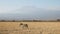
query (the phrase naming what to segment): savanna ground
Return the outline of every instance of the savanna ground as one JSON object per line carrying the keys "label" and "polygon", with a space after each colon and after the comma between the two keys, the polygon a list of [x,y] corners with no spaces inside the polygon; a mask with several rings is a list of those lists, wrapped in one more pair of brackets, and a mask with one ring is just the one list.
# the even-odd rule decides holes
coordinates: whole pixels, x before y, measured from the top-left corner
{"label": "savanna ground", "polygon": [[[0,22],[0,34],[60,34],[60,22]],[[20,23],[28,24],[28,28],[26,28],[24,29],[19,26]]]}

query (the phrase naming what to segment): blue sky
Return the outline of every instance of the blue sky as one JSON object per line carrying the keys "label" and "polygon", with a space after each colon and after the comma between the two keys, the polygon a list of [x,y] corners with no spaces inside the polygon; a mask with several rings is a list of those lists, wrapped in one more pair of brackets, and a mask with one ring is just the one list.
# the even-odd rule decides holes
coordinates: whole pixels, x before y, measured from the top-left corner
{"label": "blue sky", "polygon": [[[7,18],[8,15],[8,17],[12,16],[11,18],[16,17],[21,17],[26,18],[24,17],[29,18],[36,18],[41,17],[41,19],[52,19],[53,17],[53,19],[57,18],[55,19],[60,18],[60,0],[0,0],[0,16],[3,16],[3,17],[0,18],[4,19],[2,18]],[[4,15],[5,15],[6,16],[4,16]],[[13,15],[14,15],[15,16],[13,16]],[[20,16],[20,15],[21,15],[22,16]]]}

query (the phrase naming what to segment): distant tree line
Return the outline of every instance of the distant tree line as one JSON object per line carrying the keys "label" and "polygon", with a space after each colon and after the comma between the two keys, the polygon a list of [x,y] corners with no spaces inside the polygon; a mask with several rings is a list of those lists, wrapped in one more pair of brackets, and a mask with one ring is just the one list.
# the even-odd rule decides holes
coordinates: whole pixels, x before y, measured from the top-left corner
{"label": "distant tree line", "polygon": [[60,19],[56,19],[58,20],[47,20],[49,21],[45,20],[0,20],[0,22],[60,22]]}
{"label": "distant tree line", "polygon": [[57,21],[60,21],[60,19],[57,19]]}

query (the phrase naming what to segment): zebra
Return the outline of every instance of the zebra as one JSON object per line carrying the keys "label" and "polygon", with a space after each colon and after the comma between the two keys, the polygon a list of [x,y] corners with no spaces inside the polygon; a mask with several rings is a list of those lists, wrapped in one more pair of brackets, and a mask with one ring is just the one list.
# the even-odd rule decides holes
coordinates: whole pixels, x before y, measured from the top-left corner
{"label": "zebra", "polygon": [[28,24],[19,23],[21,24],[19,26],[24,29],[27,28],[28,28]]}

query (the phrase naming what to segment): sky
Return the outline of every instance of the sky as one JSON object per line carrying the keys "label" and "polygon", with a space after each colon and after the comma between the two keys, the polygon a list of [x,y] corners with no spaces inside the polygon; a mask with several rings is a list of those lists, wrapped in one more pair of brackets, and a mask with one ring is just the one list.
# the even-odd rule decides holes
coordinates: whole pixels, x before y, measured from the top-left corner
{"label": "sky", "polygon": [[59,19],[60,17],[60,0],[0,0],[0,19]]}

